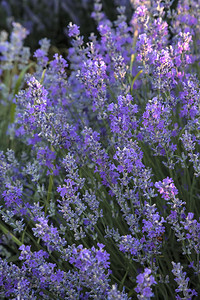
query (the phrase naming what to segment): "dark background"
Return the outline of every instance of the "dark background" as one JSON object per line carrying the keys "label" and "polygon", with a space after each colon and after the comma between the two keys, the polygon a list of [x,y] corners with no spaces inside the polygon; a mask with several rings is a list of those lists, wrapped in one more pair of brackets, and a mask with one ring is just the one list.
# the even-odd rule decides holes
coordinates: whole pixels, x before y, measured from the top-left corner
{"label": "dark background", "polygon": [[[91,31],[96,33],[96,26],[94,20],[90,17],[93,10],[94,0],[0,0],[0,30],[4,29],[9,32],[11,31],[13,21],[20,23],[30,31],[30,33],[26,40],[25,45],[31,47],[32,53],[38,46],[38,41],[42,38],[46,37],[50,39],[52,45],[59,49],[67,48],[70,44],[66,34],[66,30],[67,26],[70,21],[80,26],[81,34],[87,39]],[[116,9],[117,5],[122,5],[126,6],[126,12],[128,20],[130,20],[133,10],[130,4],[129,0],[102,0],[103,9],[109,19],[114,21],[116,18]],[[175,0],[172,5],[172,8],[176,8],[178,0]]]}

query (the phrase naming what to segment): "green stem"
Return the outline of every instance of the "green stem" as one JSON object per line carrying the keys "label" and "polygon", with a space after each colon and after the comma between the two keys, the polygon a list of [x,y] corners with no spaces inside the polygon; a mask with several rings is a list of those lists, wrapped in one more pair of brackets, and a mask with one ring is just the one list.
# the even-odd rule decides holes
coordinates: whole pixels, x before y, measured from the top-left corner
{"label": "green stem", "polygon": [[9,235],[10,235],[13,241],[19,246],[23,245],[22,244],[22,242],[11,233],[5,226],[6,225],[3,225],[0,221],[0,228],[4,234]]}
{"label": "green stem", "polygon": [[49,177],[49,181],[47,195],[46,203],[45,208],[45,216],[47,212],[47,210],[48,206],[49,208],[49,204],[52,194],[53,185],[53,181],[54,175],[53,177],[53,173],[51,170],[51,173]]}
{"label": "green stem", "polygon": [[140,70],[133,79],[131,85],[131,95],[133,91],[133,86],[135,82],[140,75],[143,71],[144,70]]}
{"label": "green stem", "polygon": [[127,270],[120,284],[119,289],[121,291],[122,291],[124,283],[129,271],[129,268],[127,268]]}

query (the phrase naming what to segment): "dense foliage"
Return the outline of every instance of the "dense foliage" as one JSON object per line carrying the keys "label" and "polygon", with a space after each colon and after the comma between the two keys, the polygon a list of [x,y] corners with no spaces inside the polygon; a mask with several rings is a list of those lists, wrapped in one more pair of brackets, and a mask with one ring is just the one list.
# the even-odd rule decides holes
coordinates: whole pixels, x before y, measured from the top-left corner
{"label": "dense foliage", "polygon": [[140,0],[130,1],[134,10],[130,23],[126,22],[125,7],[119,7],[117,21],[111,22],[103,12],[100,0],[96,0],[92,17],[97,24],[98,38],[92,33],[86,45],[77,25],[70,23],[68,29],[71,45],[66,59],[56,52],[52,60],[48,55],[50,41],[45,38],[41,40],[32,58],[30,49],[23,44],[29,31],[14,21],[11,36],[2,30],[0,37],[1,80],[0,127],[1,140],[0,165],[0,228],[1,232],[0,249],[0,299],[185,299],[199,299],[200,291],[200,203],[200,187],[199,183],[200,169],[200,108],[199,97],[200,93],[199,72],[200,5],[198,1],[180,0],[176,10],[172,9],[171,2],[166,0]]}

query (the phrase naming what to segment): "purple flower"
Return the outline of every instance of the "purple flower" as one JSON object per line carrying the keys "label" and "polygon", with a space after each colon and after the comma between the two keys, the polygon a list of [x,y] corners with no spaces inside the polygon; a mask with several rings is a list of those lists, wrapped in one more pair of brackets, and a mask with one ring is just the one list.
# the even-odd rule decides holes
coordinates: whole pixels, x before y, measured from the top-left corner
{"label": "purple flower", "polygon": [[151,286],[157,284],[153,275],[149,275],[151,274],[151,270],[147,268],[145,268],[144,273],[140,273],[137,277],[136,282],[137,282],[137,286],[135,289],[138,295],[137,296],[138,299],[143,300],[141,299],[148,300],[155,295],[154,294]]}
{"label": "purple flower", "polygon": [[133,100],[132,96],[128,94],[126,97],[120,96],[118,96],[118,103],[112,103],[108,105],[108,112],[110,121],[111,131],[118,134],[117,136],[121,136],[122,140],[122,144],[126,138],[129,138],[133,136],[133,130],[136,130],[137,126],[137,121],[136,116],[135,116],[138,111],[138,108],[136,104],[132,104]]}
{"label": "purple flower", "polygon": [[142,245],[139,240],[135,238],[130,235],[126,235],[128,236],[122,236],[119,244],[119,248],[123,253],[128,252],[130,252],[133,257],[136,256],[136,257],[138,256],[138,252],[141,251],[142,247]]}
{"label": "purple flower", "polygon": [[48,223],[48,218],[45,218],[43,213],[42,215],[44,216],[34,216],[34,213],[33,216],[35,223],[35,228],[32,228],[34,235],[35,236],[42,239],[46,246],[48,247],[49,251],[58,251],[62,253],[63,252],[63,248],[67,243],[65,239],[60,237],[57,227],[55,227],[51,224],[50,226]]}
{"label": "purple flower", "polygon": [[[160,99],[155,97],[147,103],[145,110],[142,116],[142,125],[140,129],[143,139],[146,142],[150,145],[152,150],[154,151],[154,155],[166,155],[165,149],[169,150],[168,151],[168,157],[170,157],[172,161],[171,165],[169,165],[170,168],[174,168],[173,157],[174,159],[174,153],[176,149],[176,145],[172,144],[172,134],[173,130],[170,129],[172,123],[171,119],[172,107]],[[174,123],[175,128],[178,126]]]}
{"label": "purple flower", "polygon": [[76,24],[72,24],[72,22],[70,22],[68,26],[68,36],[71,37],[75,37],[79,35],[80,33],[79,28]]}
{"label": "purple flower", "polygon": [[147,36],[145,32],[144,34],[139,35],[138,40],[136,45],[138,54],[138,59],[144,63],[146,63],[149,59],[149,54],[153,51],[151,43],[151,41],[150,37]]}
{"label": "purple flower", "polygon": [[151,243],[151,247],[154,248],[156,248],[156,246],[159,248],[159,245],[155,245],[157,244],[157,242],[160,237],[162,238],[163,235],[165,231],[165,227],[162,224],[166,222],[163,217],[161,218],[159,214],[156,210],[156,209],[155,205],[150,206],[147,202],[144,209],[144,214],[146,218],[142,220],[143,224],[142,231],[143,233],[147,233],[147,236]]}
{"label": "purple flower", "polygon": [[[183,266],[179,263],[172,262],[173,267],[172,272],[173,273],[175,277],[175,281],[177,282],[178,286],[178,287],[175,291],[176,293],[178,293],[182,292],[185,299],[191,300],[193,296],[198,296],[197,292],[193,289],[190,289],[188,286],[189,281],[189,277],[186,278],[186,272],[183,272]],[[177,294],[176,299],[183,299]]]}
{"label": "purple flower", "polygon": [[79,71],[78,72],[77,76],[78,78],[84,86],[85,88],[86,95],[90,97],[93,101],[93,105],[92,107],[93,111],[97,111],[101,114],[98,116],[102,115],[105,108],[105,103],[107,99],[106,90],[106,82],[107,76],[106,71],[107,67],[102,56],[96,53],[91,53],[93,54],[89,54],[90,59],[84,60]]}
{"label": "purple flower", "polygon": [[175,198],[175,197],[178,193],[178,191],[174,184],[173,179],[172,179],[168,177],[164,179],[162,180],[164,181],[160,181],[155,183],[155,187],[160,191],[158,192],[162,195],[161,197],[167,201]]}
{"label": "purple flower", "polygon": [[0,48],[1,56],[0,54],[1,68],[3,70],[9,70],[13,68],[14,64],[18,63],[18,65],[19,69],[23,69],[28,63],[30,55],[30,49],[27,47],[23,47],[24,40],[28,34],[29,33],[27,29],[20,24],[16,22],[12,22],[12,31],[10,37],[10,41],[7,40],[8,36],[6,32],[5,31],[1,32],[0,44]]}
{"label": "purple flower", "polygon": [[39,41],[40,48],[35,51],[33,56],[37,58],[37,66],[36,66],[38,74],[40,72],[43,72],[43,68],[46,68],[47,66],[48,60],[49,60],[48,56],[48,52],[50,47],[50,41],[46,38],[43,39]]}
{"label": "purple flower", "polygon": [[5,187],[6,187],[6,189],[2,194],[3,198],[5,202],[6,207],[20,207],[22,204],[23,203],[22,198],[22,193],[23,187],[21,186],[17,186],[20,185],[16,183],[16,186],[9,183],[7,183]]}

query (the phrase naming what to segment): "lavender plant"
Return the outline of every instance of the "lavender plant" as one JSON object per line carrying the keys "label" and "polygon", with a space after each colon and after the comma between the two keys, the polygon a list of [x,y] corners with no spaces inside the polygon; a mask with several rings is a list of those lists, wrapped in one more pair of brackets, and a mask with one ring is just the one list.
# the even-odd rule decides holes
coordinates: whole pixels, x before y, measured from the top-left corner
{"label": "lavender plant", "polygon": [[[10,40],[3,31],[1,41],[1,107],[6,109],[9,115],[6,128],[2,127],[2,134],[9,140],[9,149],[0,151],[0,217],[1,236],[0,243],[0,296],[4,299],[177,299],[198,299],[200,294],[200,252],[199,161],[199,83],[198,26],[194,28],[198,21],[199,4],[194,1],[186,2],[172,11],[170,1],[131,1],[134,11],[132,19],[128,23],[124,7],[119,7],[117,21],[111,22],[104,14],[100,0],[96,0],[92,16],[97,24],[98,37],[92,32],[86,44],[78,26],[70,23],[67,28],[71,43],[67,58],[56,53],[53,58],[49,57],[50,40],[45,39],[39,40],[39,47],[33,54],[35,64],[29,58],[30,49],[23,48],[23,41],[27,33],[20,24],[14,23]],[[187,6],[194,15],[193,21],[188,21]]]}

